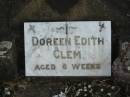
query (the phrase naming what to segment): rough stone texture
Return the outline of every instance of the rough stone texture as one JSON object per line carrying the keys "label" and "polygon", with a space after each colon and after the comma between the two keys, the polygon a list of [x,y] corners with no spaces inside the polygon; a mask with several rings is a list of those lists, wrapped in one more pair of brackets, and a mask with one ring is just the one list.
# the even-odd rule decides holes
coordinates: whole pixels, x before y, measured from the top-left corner
{"label": "rough stone texture", "polygon": [[[113,50],[112,57],[113,61],[118,55],[119,47],[118,42],[120,39],[124,40],[128,40],[130,37],[129,38],[130,28],[130,1],[128,0],[80,0],[68,9],[66,12],[60,13],[55,9],[50,6],[46,1],[47,0],[0,0],[0,40],[11,40],[12,38],[16,40],[16,44],[17,52],[14,52],[18,54],[17,64],[19,73],[24,73],[24,47],[23,22],[26,21],[49,21],[54,20],[52,21],[67,20],[112,20],[112,30],[113,34],[112,36],[112,40],[113,46],[112,44]],[[33,94],[38,97],[39,97],[40,93],[42,97],[48,97],[48,94],[46,90],[46,85],[45,87],[40,85],[42,89],[41,90],[41,91],[38,91],[39,86],[35,86],[36,82],[32,86],[28,87],[28,90],[25,90],[21,93],[23,94],[22,96],[20,91],[17,96],[18,97],[34,97]],[[125,96],[120,96],[122,97],[126,97],[126,93],[124,87],[122,90],[123,90]],[[56,85],[53,87],[55,88],[59,82],[55,82]],[[44,84],[48,84],[53,82],[46,82],[48,83],[42,83]],[[122,86],[125,87],[126,85],[121,83]],[[42,95],[42,93],[47,93],[47,95]],[[51,81],[54,81],[54,78],[52,78]],[[39,79],[37,82],[39,83]],[[4,78],[4,76],[1,77]],[[42,92],[43,89],[44,92]],[[70,78],[73,79],[75,78]],[[45,81],[44,79],[43,82]]]}
{"label": "rough stone texture", "polygon": [[118,79],[119,81],[123,81],[127,83],[129,83],[130,77],[129,78],[130,74],[130,43],[127,42],[121,43],[120,56],[119,55],[113,63],[113,70],[114,78]]}
{"label": "rough stone texture", "polygon": [[[48,3],[47,0],[19,0],[21,1],[15,0],[0,0],[0,18],[1,16],[0,23],[0,40],[11,40],[12,38],[16,40],[17,51],[18,57],[18,67],[20,68],[19,73],[24,72],[24,44],[23,25],[24,21],[51,21],[79,20],[112,20],[112,42],[113,50],[112,61],[116,58],[118,54],[118,50],[117,50],[119,46],[118,44],[118,40],[122,39],[124,40],[129,38],[130,24],[130,10],[129,6],[130,2],[129,0],[84,0],[77,0],[79,1],[73,3],[73,0],[70,0],[72,6],[67,6],[68,0],[65,5],[69,8],[61,13],[56,9],[54,7],[59,4],[57,0],[55,2],[55,6],[52,7],[53,4]],[[62,2],[61,3],[64,5]]]}
{"label": "rough stone texture", "polygon": [[17,67],[16,60],[17,62],[16,58],[16,54],[15,49],[16,49],[14,45],[15,45],[13,40],[13,42],[11,41],[3,41],[1,42],[0,43],[0,80],[5,80],[6,78],[6,80],[10,79],[14,79],[16,77],[17,73]]}

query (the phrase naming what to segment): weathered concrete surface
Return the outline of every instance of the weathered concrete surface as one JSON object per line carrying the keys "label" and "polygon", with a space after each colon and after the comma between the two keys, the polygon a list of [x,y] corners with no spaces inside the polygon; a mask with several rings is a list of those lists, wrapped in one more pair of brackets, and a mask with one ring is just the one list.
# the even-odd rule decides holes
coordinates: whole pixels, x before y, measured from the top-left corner
{"label": "weathered concrete surface", "polygon": [[10,79],[14,79],[16,77],[17,73],[17,66],[16,62],[17,62],[16,54],[16,50],[15,46],[14,41],[1,41],[0,44],[0,80]]}
{"label": "weathered concrete surface", "polygon": [[[60,13],[48,5],[46,1],[44,0],[0,0],[0,40],[3,40],[9,38],[15,38],[16,40],[16,44],[18,51],[17,50],[18,58],[18,62],[17,64],[19,68],[19,73],[24,72],[24,45],[23,40],[24,42],[23,27],[23,22],[26,21],[46,21],[57,20],[55,21],[62,20],[108,20],[112,20],[112,28],[113,36],[112,34],[113,40],[112,38],[113,46],[113,53],[114,58],[117,57],[118,53],[118,40],[122,39],[126,40],[125,39],[129,38],[130,28],[130,15],[129,0],[80,0],[67,10],[66,12]],[[31,90],[31,88],[34,93],[34,95],[38,95],[39,92],[44,94],[43,90],[39,91],[38,90],[40,89],[36,89],[40,87],[34,85],[33,88],[29,87],[28,88],[27,92],[25,94],[25,91],[20,92],[17,96],[26,97],[31,97],[33,96]],[[48,96],[46,87],[42,86],[40,86],[45,88],[46,89],[42,89],[46,92],[46,97]],[[13,3],[9,3],[9,1],[15,2]],[[56,84],[58,83],[60,82],[56,82]],[[22,93],[23,95],[20,94]]]}
{"label": "weathered concrete surface", "polygon": [[[19,37],[20,31],[19,31],[22,26],[20,25],[22,25],[24,21],[37,21],[56,20],[112,20],[113,24],[113,28],[114,34],[123,33],[121,34],[125,33],[128,34],[129,30],[130,20],[129,22],[130,12],[129,6],[130,2],[129,0],[119,0],[121,1],[115,0],[80,0],[72,6],[66,11],[62,10],[64,11],[61,13],[59,12],[46,2],[48,0],[21,0],[19,1],[15,0],[9,1],[5,0],[3,1],[1,0],[0,5],[1,3],[1,10],[0,17],[1,15],[0,31],[2,32],[6,32],[7,35],[10,32],[7,30],[10,30],[12,34],[13,37]],[[57,6],[59,6],[59,3],[57,3]],[[119,34],[119,36],[120,36],[122,37],[123,36]],[[20,27],[20,28],[17,27],[21,26]],[[15,34],[12,33],[15,32]],[[4,33],[1,34],[4,35]],[[70,1],[71,2],[74,0]]]}
{"label": "weathered concrete surface", "polygon": [[118,56],[116,60],[113,62],[113,69],[112,67],[113,71],[114,78],[115,78],[119,80],[119,81],[123,81],[127,83],[130,83],[129,80],[130,82],[130,43],[129,42],[128,42],[121,43],[121,44],[120,48],[121,46],[120,51],[120,56]]}
{"label": "weathered concrete surface", "polygon": [[[117,52],[116,48],[118,43],[116,42],[120,39],[123,39],[128,38],[129,33],[130,29],[130,17],[129,19],[130,10],[128,5],[130,1],[127,0],[123,1],[120,0],[119,2],[116,0],[80,0],[71,7],[66,11],[62,13],[59,12],[55,9],[50,6],[46,1],[47,0],[28,0],[26,1],[21,2],[21,4],[22,6],[12,10],[15,14],[12,17],[9,22],[13,37],[17,38],[20,43],[20,44],[17,45],[21,47],[19,48],[24,48],[20,46],[23,45],[23,22],[28,21],[54,21],[78,20],[111,20],[112,22],[112,32],[113,50],[114,58],[117,57]],[[17,0],[16,5],[20,3]],[[58,7],[58,2],[57,5]],[[19,39],[21,38],[22,40]]]}

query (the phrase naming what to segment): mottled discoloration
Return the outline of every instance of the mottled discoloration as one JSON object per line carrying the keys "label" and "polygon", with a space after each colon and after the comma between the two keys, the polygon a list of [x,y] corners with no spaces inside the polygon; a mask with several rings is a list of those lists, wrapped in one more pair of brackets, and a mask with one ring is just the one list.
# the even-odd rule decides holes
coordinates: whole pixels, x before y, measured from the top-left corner
{"label": "mottled discoloration", "polygon": [[[25,46],[25,54],[26,74],[28,76],[110,76],[111,74],[111,22],[109,21],[104,21],[100,22],[103,23],[105,28],[104,30],[102,27],[102,23],[100,28],[99,23],[99,21],[93,21],[85,22],[78,21],[80,22],[47,22],[49,23],[41,22],[32,22],[30,23],[28,22],[24,24]],[[30,30],[30,25],[35,25],[35,32],[37,33],[33,33],[33,30]],[[78,29],[68,29],[72,26],[76,28]],[[54,67],[56,68],[52,68],[52,66]],[[67,29],[66,27],[67,24]],[[99,30],[101,29],[102,31]]]}

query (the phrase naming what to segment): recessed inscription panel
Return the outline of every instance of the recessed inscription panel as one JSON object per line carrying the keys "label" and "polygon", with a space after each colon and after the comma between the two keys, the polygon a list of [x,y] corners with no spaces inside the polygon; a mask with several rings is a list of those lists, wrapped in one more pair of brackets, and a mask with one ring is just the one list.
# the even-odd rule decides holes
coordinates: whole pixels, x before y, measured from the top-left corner
{"label": "recessed inscription panel", "polygon": [[86,21],[82,22],[28,22],[24,23],[25,48],[25,58],[26,76],[110,76],[111,74],[111,22],[109,21],[91,21],[85,22]]}

